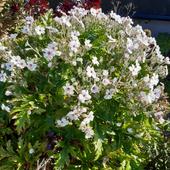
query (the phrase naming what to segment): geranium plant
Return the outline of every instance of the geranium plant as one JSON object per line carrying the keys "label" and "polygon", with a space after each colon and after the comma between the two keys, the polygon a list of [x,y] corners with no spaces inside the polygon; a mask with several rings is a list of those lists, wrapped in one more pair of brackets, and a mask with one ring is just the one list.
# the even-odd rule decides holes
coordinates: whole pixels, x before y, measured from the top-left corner
{"label": "geranium plant", "polygon": [[164,119],[167,109],[163,106],[160,107],[161,100],[164,98],[163,85],[158,81],[167,75],[167,64],[169,64],[169,59],[162,56],[154,38],[147,37],[145,33],[140,26],[133,26],[132,20],[127,17],[122,18],[118,15],[112,12],[108,16],[101,12],[101,9],[93,9],[87,10],[83,8],[76,7],[65,14],[54,18],[50,11],[36,20],[31,16],[27,16],[16,33],[3,40],[0,47],[1,57],[0,86],[1,97],[0,98],[1,105],[0,124],[1,129],[0,134],[0,167],[8,169],[39,169],[43,168],[54,169],[123,169],[143,169],[150,159],[151,151],[147,148],[155,148],[158,141],[162,140],[161,128],[162,129],[168,126],[168,122]]}

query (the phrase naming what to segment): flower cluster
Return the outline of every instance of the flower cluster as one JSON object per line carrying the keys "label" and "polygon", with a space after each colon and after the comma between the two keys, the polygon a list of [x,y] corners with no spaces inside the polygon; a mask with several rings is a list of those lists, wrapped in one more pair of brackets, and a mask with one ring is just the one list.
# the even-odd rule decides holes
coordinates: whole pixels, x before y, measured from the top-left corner
{"label": "flower cluster", "polygon": [[[170,64],[169,59],[162,56],[154,38],[148,37],[139,25],[133,27],[133,21],[127,17],[121,17],[112,12],[108,15],[103,14],[101,9],[93,9],[88,10],[83,8],[75,7],[67,13],[63,13],[63,16],[53,18],[49,12],[39,20],[35,20],[30,16],[26,17],[24,25],[14,38],[9,37],[0,48],[3,57],[0,74],[0,83],[6,83],[5,91],[10,91],[13,96],[5,96],[9,99],[3,101],[2,110],[12,113],[12,119],[16,120],[16,125],[19,132],[26,129],[37,127],[34,119],[42,117],[44,125],[47,129],[54,129],[61,136],[56,137],[58,142],[70,138],[68,142],[77,143],[76,147],[79,147],[79,143],[84,136],[87,140],[97,142],[101,146],[106,144],[105,148],[113,143],[117,142],[113,147],[117,146],[121,142],[127,141],[136,140],[135,146],[127,145],[133,147],[132,151],[139,145],[138,151],[145,144],[140,141],[146,142],[149,136],[153,136],[152,132],[161,133],[155,128],[166,121],[162,118],[166,111],[163,107],[158,110],[159,99],[164,96],[163,87],[159,80],[167,75],[167,64]],[[148,125],[149,119],[153,119],[153,125]],[[127,153],[124,145],[120,152]],[[140,153],[135,153],[131,158],[140,156]],[[108,152],[113,149],[103,149],[103,152]],[[35,154],[36,150],[35,150],[30,154]],[[75,138],[78,134],[80,139]],[[6,105],[10,104],[10,109]],[[101,151],[97,154],[102,155]]]}

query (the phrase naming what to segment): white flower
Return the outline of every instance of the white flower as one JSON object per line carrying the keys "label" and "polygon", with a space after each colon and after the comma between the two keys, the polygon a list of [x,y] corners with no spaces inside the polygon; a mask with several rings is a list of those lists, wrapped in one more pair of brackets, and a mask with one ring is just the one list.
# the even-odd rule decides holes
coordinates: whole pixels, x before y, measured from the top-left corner
{"label": "white flower", "polygon": [[117,83],[118,78],[116,77],[112,80],[112,84],[113,84]]}
{"label": "white flower", "polygon": [[33,154],[35,152],[33,148],[32,147],[29,151],[29,154]]}
{"label": "white flower", "polygon": [[116,126],[120,127],[122,124],[123,123],[116,123]]}
{"label": "white flower", "polygon": [[134,64],[129,67],[130,72],[131,70],[132,76],[137,76],[138,75],[140,70],[141,70],[141,67],[138,61],[136,61],[136,65],[134,65]]}
{"label": "white flower", "polygon": [[85,101],[87,101],[91,99],[91,95],[90,97],[88,90],[82,90],[81,94],[79,94],[78,98],[81,103],[85,103]]}
{"label": "white flower", "polygon": [[133,41],[129,38],[127,38],[127,43],[126,47],[129,54],[130,53],[131,54],[134,49],[134,45]]}
{"label": "white flower", "polygon": [[129,133],[133,133],[133,129],[132,128],[128,128],[127,131]]}
{"label": "white flower", "polygon": [[31,71],[35,71],[35,70],[37,66],[37,64],[36,64],[31,60],[29,61],[27,61],[27,68]]}
{"label": "white flower", "polygon": [[51,26],[47,26],[46,29],[48,29],[50,33],[55,33],[59,32],[59,30]]}
{"label": "white flower", "polygon": [[12,94],[12,92],[7,90],[5,93],[6,96],[11,96]]}
{"label": "white flower", "polygon": [[56,122],[58,127],[64,127],[68,125],[69,123],[69,121],[65,118],[60,119],[62,120],[57,120]]}
{"label": "white flower", "polygon": [[63,17],[58,18],[60,17],[55,17],[54,20],[59,23],[59,24],[68,26],[69,28],[71,25],[70,20],[68,16],[61,16]]}
{"label": "white flower", "polygon": [[71,34],[72,39],[76,38],[81,35],[80,34],[78,31],[72,31]]}
{"label": "white flower", "polygon": [[11,39],[16,39],[16,38],[18,34],[14,33],[16,34],[10,34],[9,37]]}
{"label": "white flower", "polygon": [[85,133],[85,138],[88,139],[93,137],[94,136],[94,132],[92,128],[89,126],[80,126],[80,130]]}
{"label": "white flower", "polygon": [[112,11],[111,10],[110,17],[112,18],[117,22],[120,24],[122,23],[122,19],[121,16],[118,15]]}
{"label": "white flower", "polygon": [[8,63],[6,63],[5,66],[8,71],[12,71],[14,66],[14,64],[10,62]]}
{"label": "white flower", "polygon": [[43,55],[44,57],[47,61],[51,61],[56,54],[56,51],[49,48],[45,48],[43,51]]}
{"label": "white flower", "polygon": [[83,63],[83,58],[78,57],[77,60],[77,62]]}
{"label": "white flower", "polygon": [[91,42],[90,44],[91,41],[87,39],[85,41],[85,47],[88,49],[90,49],[92,46]]}
{"label": "white flower", "polygon": [[89,77],[91,77],[95,79],[96,77],[96,73],[93,67],[87,66],[86,71],[86,75]]}
{"label": "white flower", "polygon": [[74,52],[75,54],[77,52],[79,47],[80,47],[80,43],[78,39],[78,38],[71,40],[69,44],[70,50]]}
{"label": "white flower", "polygon": [[59,56],[61,56],[62,52],[58,51],[56,51],[56,55]]}
{"label": "white flower", "polygon": [[7,78],[7,74],[5,73],[3,72],[5,71],[1,71],[0,74],[0,82],[6,82]]}
{"label": "white flower", "polygon": [[105,86],[109,85],[110,84],[111,84],[110,80],[108,78],[104,78],[102,81],[102,84]]}
{"label": "white flower", "polygon": [[6,106],[3,104],[1,104],[1,109],[7,112],[10,112],[10,107]]}
{"label": "white flower", "polygon": [[99,10],[97,9],[92,8],[90,9],[91,15],[96,16],[97,16],[97,15],[99,12]]}
{"label": "white flower", "polygon": [[74,89],[75,91],[74,87],[75,86],[73,86],[68,83],[63,87],[64,91],[65,96],[66,95],[73,96],[74,94]]}
{"label": "white flower", "polygon": [[98,58],[94,56],[92,59],[92,62],[93,64],[98,66],[99,65]]}
{"label": "white flower", "polygon": [[24,26],[21,31],[23,32],[21,33],[28,34],[30,33],[30,27],[26,26]]}
{"label": "white flower", "polygon": [[112,65],[110,71],[111,73],[115,71],[115,67],[113,66]]}
{"label": "white flower", "polygon": [[24,59],[21,59],[17,64],[18,67],[22,69],[26,67],[26,63]]}
{"label": "white flower", "polygon": [[49,62],[48,65],[49,68],[53,67],[52,66],[52,62]]}
{"label": "white flower", "polygon": [[98,93],[99,93],[99,88],[95,83],[91,88],[91,92],[95,94]]}
{"label": "white flower", "polygon": [[165,63],[169,65],[170,64],[170,60],[169,57],[167,57],[163,60],[165,60]]}
{"label": "white flower", "polygon": [[81,127],[84,126],[88,125],[92,120],[93,122],[94,117],[94,113],[91,111],[87,116],[81,123],[80,125]]}
{"label": "white flower", "polygon": [[39,35],[45,34],[45,28],[40,26],[36,26],[35,28],[35,32],[38,36]]}
{"label": "white flower", "polygon": [[67,114],[67,118],[71,121],[76,120],[78,120],[80,115],[74,110],[75,111],[71,111]]}
{"label": "white flower", "polygon": [[57,48],[57,43],[56,42],[52,42],[48,44],[47,48],[55,51]]}
{"label": "white flower", "polygon": [[102,72],[103,76],[108,77],[109,73],[108,70],[103,70],[103,74]]}
{"label": "white flower", "polygon": [[34,18],[32,16],[28,16],[25,18],[26,22],[27,25],[31,25],[34,21]]}
{"label": "white flower", "polygon": [[13,65],[18,65],[19,62],[20,64],[21,58],[20,56],[12,56],[11,59],[11,63],[15,64]]}
{"label": "white flower", "polygon": [[162,124],[166,121],[165,120],[163,117],[164,116],[163,112],[160,111],[160,112],[155,113],[154,115],[161,125]]}
{"label": "white flower", "polygon": [[33,114],[32,113],[31,110],[28,110],[27,113],[29,115]]}
{"label": "white flower", "polygon": [[150,80],[151,87],[152,86],[156,85],[155,86],[159,83],[159,78],[158,74],[153,73],[153,75]]}
{"label": "white flower", "polygon": [[113,95],[115,91],[114,89],[107,89],[106,92],[105,97],[104,95],[104,99],[108,100],[112,99]]}
{"label": "white flower", "polygon": [[140,98],[141,96],[142,101],[148,104],[150,104],[154,102],[155,101],[160,98],[161,94],[161,89],[160,88],[156,88],[156,89],[150,91],[149,93],[143,92],[140,93]]}
{"label": "white flower", "polygon": [[0,51],[4,51],[8,48],[4,46],[3,46],[0,42]]}

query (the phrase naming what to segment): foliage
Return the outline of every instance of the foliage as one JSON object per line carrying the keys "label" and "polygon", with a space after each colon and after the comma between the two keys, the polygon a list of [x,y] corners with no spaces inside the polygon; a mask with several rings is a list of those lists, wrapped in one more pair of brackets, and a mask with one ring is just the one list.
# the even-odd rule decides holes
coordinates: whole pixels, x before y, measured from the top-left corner
{"label": "foliage", "polygon": [[144,168],[152,158],[152,154],[158,150],[158,142],[163,139],[162,131],[169,126],[169,121],[164,119],[167,108],[160,103],[164,97],[163,86],[158,80],[167,75],[167,68],[166,64],[169,64],[169,59],[162,56],[154,38],[147,37],[145,33],[140,26],[132,26],[134,22],[129,18],[122,18],[118,15],[112,12],[108,15],[103,14],[100,10],[92,9],[88,10],[76,7],[61,17],[54,17],[50,11],[36,20],[32,17],[28,16],[21,22],[17,32],[4,39],[0,47],[1,60],[0,85],[0,100],[1,104],[0,117],[0,169],[9,170],[17,169],[20,170],[24,169],[29,170],[40,169],[43,167],[50,169],[74,169],[93,170],[98,169],[139,170]]}
{"label": "foliage", "polygon": [[159,33],[157,37],[157,42],[160,47],[161,52],[165,55],[169,55],[170,51],[170,35],[167,33]]}

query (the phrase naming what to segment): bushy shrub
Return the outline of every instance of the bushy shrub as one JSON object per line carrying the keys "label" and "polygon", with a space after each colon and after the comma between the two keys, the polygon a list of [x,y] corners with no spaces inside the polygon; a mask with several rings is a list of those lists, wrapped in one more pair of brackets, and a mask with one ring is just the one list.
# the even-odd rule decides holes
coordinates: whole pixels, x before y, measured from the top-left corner
{"label": "bushy shrub", "polygon": [[100,10],[93,9],[89,10],[76,7],[70,11],[68,15],[53,18],[50,11],[36,21],[30,16],[26,17],[22,25],[15,34],[10,35],[7,39],[4,39],[0,47],[1,52],[0,95],[1,108],[0,113],[0,169],[40,169],[44,167],[51,169],[118,169],[122,170],[127,169],[143,169],[150,159],[153,151],[148,148],[157,149],[157,142],[163,139],[162,133],[162,129],[168,126],[168,122],[164,120],[164,116],[167,110],[160,102],[164,98],[163,85],[158,80],[167,75],[167,68],[166,64],[169,64],[169,59],[162,56],[156,43],[154,38],[147,37],[145,33],[140,26],[133,26],[133,21],[129,18],[122,18],[112,12],[108,15],[103,14]]}

